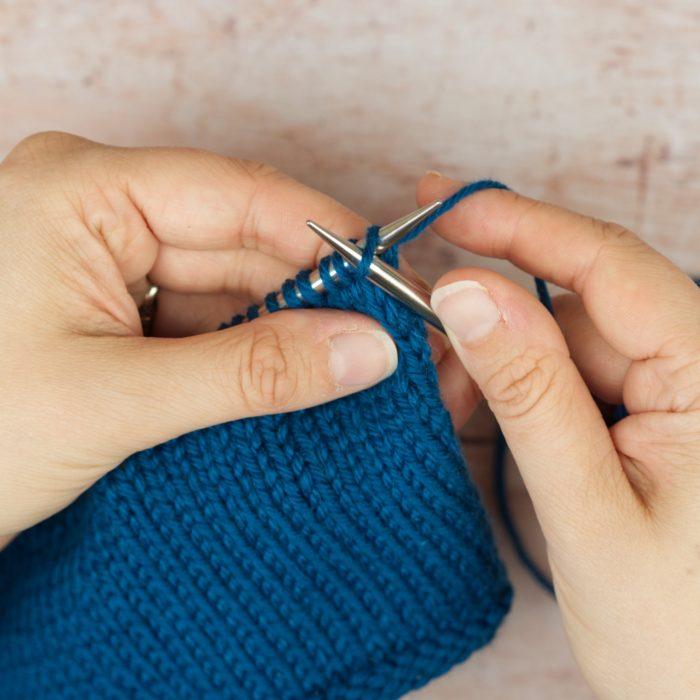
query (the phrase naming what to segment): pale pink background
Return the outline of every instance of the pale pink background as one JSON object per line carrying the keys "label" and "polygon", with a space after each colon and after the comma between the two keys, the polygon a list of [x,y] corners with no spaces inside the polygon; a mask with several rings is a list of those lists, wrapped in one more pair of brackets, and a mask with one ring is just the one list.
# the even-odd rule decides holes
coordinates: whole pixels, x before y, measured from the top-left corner
{"label": "pale pink background", "polygon": [[[168,2],[156,0],[16,2],[0,2],[0,158],[20,138],[39,129],[62,129],[112,143],[190,145],[267,161],[330,193],[378,223],[411,209],[416,178],[430,167],[461,178],[498,177],[519,190],[633,227],[689,272],[700,273],[700,4],[694,0],[625,1],[565,0],[561,2],[457,0],[408,0],[403,2],[267,0]],[[493,645],[413,696],[413,700],[591,698],[570,656],[554,603],[523,572],[495,525],[516,589],[516,605]],[[492,425],[481,411],[465,430],[465,446],[478,482],[488,482]],[[472,257],[425,238],[409,256],[429,278]],[[519,512],[526,521],[530,506],[517,483],[512,490]],[[529,536],[537,537],[530,518]]]}

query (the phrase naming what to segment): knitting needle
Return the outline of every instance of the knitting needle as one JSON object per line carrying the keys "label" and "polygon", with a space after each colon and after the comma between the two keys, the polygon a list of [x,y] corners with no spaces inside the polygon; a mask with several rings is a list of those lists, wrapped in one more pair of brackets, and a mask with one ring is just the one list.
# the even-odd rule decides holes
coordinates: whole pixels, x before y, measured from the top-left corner
{"label": "knitting needle", "polygon": [[[378,244],[376,250],[377,255],[381,254],[401,240],[442,205],[442,201],[435,201],[416,210],[380,228],[378,232]],[[318,293],[324,293],[327,289],[318,269],[310,272],[309,281],[312,289]],[[276,301],[280,309],[288,307],[282,293],[277,293]],[[332,261],[328,268],[328,273],[331,280],[337,279],[338,274]],[[299,289],[295,287],[295,292],[300,301],[305,301]],[[260,315],[267,313],[266,305],[262,305],[259,310]],[[358,247],[363,248],[365,240],[358,242]]]}
{"label": "knitting needle", "polygon": [[[415,284],[403,276],[395,269],[375,256],[371,262],[367,276],[369,280],[403,304],[417,313],[425,320],[443,333],[445,333],[444,327],[430,306],[430,290]],[[307,221],[307,225],[318,235],[329,244],[350,264],[357,267],[363,256],[362,250],[359,246],[312,221]]]}

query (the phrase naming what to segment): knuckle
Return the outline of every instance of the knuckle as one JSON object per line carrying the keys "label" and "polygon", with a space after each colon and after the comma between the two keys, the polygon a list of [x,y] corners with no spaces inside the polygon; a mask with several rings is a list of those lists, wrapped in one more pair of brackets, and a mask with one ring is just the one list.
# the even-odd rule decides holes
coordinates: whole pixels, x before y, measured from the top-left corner
{"label": "knuckle", "polygon": [[674,341],[674,349],[681,355],[675,357],[657,358],[635,365],[629,370],[634,388],[639,394],[639,401],[658,410],[667,410],[677,413],[699,410],[700,406],[700,347],[692,339],[685,343],[682,338]]}
{"label": "knuckle", "polygon": [[270,412],[291,405],[300,394],[301,382],[305,366],[302,354],[297,350],[293,334],[282,327],[265,324],[251,324],[250,332],[246,334],[238,368],[237,386],[245,406],[251,413]]}
{"label": "knuckle", "polygon": [[282,175],[277,169],[270,165],[262,162],[244,159],[236,159],[233,164],[239,168],[242,173],[256,181],[264,180]]}
{"label": "knuckle", "polygon": [[542,409],[542,405],[548,396],[553,394],[559,382],[560,364],[553,355],[538,353],[528,350],[515,356],[493,373],[486,382],[485,393],[492,408],[496,415],[512,419],[521,419],[533,414]]}
{"label": "knuckle", "polygon": [[170,152],[176,157],[186,156],[196,159],[203,168],[211,173],[218,175],[234,176],[249,180],[252,187],[268,179],[283,176],[283,174],[273,166],[259,161],[227,156],[204,149],[180,147]]}
{"label": "knuckle", "polygon": [[230,164],[237,172],[249,181],[250,192],[245,205],[241,213],[240,235],[243,246],[247,248],[258,248],[259,227],[257,218],[270,187],[282,180],[286,179],[285,175],[272,166],[261,162],[239,159],[231,159]]}
{"label": "knuckle", "polygon": [[250,186],[253,191],[257,188],[272,181],[286,177],[283,173],[273,166],[263,162],[252,160],[225,156],[204,151],[203,154],[210,159],[212,165],[220,169],[227,174],[232,174],[239,178],[249,181]]}
{"label": "knuckle", "polygon": [[602,243],[605,246],[618,246],[637,245],[642,241],[636,235],[624,226],[615,222],[605,221],[596,221],[601,235]]}
{"label": "knuckle", "polygon": [[40,160],[46,160],[58,154],[74,150],[91,142],[71,134],[59,131],[45,131],[33,134],[24,138],[15,146],[7,157],[7,161],[22,162],[26,161],[33,162]]}
{"label": "knuckle", "polygon": [[583,218],[588,221],[597,241],[594,252],[584,260],[575,274],[572,282],[574,291],[581,295],[591,278],[614,274],[617,277],[623,277],[625,269],[636,256],[649,247],[634,233],[622,225],[613,222],[587,217]]}
{"label": "knuckle", "polygon": [[511,233],[511,241],[513,241],[521,235],[527,235],[528,228],[532,225],[533,221],[537,221],[541,214],[547,210],[551,205],[539,200],[533,200],[519,194],[514,194],[513,196],[516,207],[522,212],[513,223],[513,227]]}

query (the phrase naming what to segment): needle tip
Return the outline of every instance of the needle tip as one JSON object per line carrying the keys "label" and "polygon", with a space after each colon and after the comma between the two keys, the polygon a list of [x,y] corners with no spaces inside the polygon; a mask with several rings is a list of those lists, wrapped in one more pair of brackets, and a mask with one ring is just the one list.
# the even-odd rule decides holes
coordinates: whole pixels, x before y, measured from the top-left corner
{"label": "needle tip", "polygon": [[379,232],[380,242],[378,252],[382,252],[391,247],[410,233],[422,222],[442,206],[442,201],[437,200],[416,210],[393,222],[382,227]]}
{"label": "needle tip", "polygon": [[362,259],[362,251],[357,246],[336,233],[317,224],[313,220],[308,220],[307,225],[321,238],[330,245],[348,261],[356,265]]}

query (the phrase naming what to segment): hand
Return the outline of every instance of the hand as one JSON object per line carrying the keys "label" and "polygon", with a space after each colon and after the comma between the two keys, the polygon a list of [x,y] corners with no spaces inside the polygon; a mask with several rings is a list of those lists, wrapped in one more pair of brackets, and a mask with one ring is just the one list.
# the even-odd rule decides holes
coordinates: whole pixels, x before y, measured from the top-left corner
{"label": "hand", "polygon": [[[500,275],[481,269],[458,269],[444,276],[433,291],[432,306],[447,328],[456,353],[490,405],[504,433],[531,496],[546,539],[556,593],[572,648],[583,672],[596,693],[604,698],[700,698],[700,349],[700,292],[685,274],[627,230],[506,192],[493,190],[473,195],[434,225],[442,237],[477,254],[507,259],[521,268],[572,291],[556,303],[558,324],[533,296]],[[430,173],[419,183],[418,204],[451,194],[460,184]],[[630,415],[608,429],[592,396],[625,405]]]}
{"label": "hand", "polygon": [[[190,150],[111,148],[62,133],[39,134],[20,143],[0,166],[0,416],[0,548],[19,531],[58,511],[130,454],[189,431],[233,419],[299,409],[360,390],[385,378],[396,367],[396,350],[389,336],[373,321],[356,313],[327,310],[283,311],[231,329],[213,333],[220,323],[320,258],[319,240],[303,225],[309,216],[350,235],[363,233],[366,222],[331,199],[288,178],[269,167]],[[161,288],[155,331],[159,338],[143,338],[137,306],[143,296],[146,275]]]}

